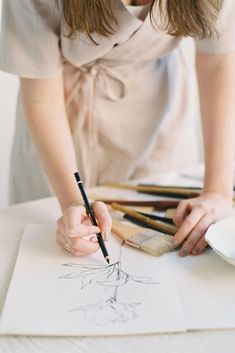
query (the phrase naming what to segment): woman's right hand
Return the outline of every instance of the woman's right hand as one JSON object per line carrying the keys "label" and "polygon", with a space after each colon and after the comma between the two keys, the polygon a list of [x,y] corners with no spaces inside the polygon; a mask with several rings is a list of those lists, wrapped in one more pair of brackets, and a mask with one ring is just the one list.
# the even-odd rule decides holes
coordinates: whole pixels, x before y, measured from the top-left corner
{"label": "woman's right hand", "polygon": [[63,248],[69,251],[76,256],[83,256],[91,254],[95,252],[99,249],[99,243],[98,245],[96,234],[101,232],[104,240],[108,242],[108,238],[111,231],[112,221],[106,205],[102,202],[98,201],[92,202],[92,207],[96,217],[99,227],[92,225],[89,217],[84,206],[78,203],[72,205],[64,211],[63,216],[59,218],[57,222],[56,239],[57,244]]}

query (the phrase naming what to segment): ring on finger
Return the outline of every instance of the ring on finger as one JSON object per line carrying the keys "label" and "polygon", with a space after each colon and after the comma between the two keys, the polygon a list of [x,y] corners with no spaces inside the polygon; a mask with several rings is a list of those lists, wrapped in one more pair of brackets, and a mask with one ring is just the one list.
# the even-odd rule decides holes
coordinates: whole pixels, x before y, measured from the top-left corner
{"label": "ring on finger", "polygon": [[72,247],[70,243],[68,241],[64,246],[64,247],[67,251],[71,251],[71,247]]}

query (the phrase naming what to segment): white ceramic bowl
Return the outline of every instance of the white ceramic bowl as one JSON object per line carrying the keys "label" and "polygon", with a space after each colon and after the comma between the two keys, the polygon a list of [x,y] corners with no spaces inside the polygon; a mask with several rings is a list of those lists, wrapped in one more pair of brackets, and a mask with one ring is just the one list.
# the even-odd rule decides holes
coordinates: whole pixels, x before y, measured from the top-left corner
{"label": "white ceramic bowl", "polygon": [[235,266],[235,217],[225,219],[209,227],[208,231],[206,233],[205,238],[208,243],[216,253],[229,263]]}

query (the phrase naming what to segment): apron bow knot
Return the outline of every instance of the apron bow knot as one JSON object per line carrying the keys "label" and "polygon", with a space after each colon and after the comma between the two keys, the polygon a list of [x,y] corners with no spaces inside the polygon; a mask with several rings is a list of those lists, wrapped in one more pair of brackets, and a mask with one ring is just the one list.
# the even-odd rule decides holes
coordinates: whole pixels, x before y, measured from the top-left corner
{"label": "apron bow knot", "polygon": [[[97,123],[94,112],[96,95],[98,94],[113,102],[120,101],[126,96],[127,90],[127,86],[124,79],[118,71],[118,65],[110,66],[108,62],[102,63],[102,60],[98,60],[94,62],[80,67],[73,67],[73,85],[68,91],[66,97],[66,109],[68,114],[71,131],[73,135],[77,129],[80,131],[86,131],[88,149],[85,145],[82,155],[84,166],[83,170],[87,171],[84,178],[87,185],[92,185],[91,181],[93,161],[94,149],[97,144],[97,138],[96,129]],[[99,87],[102,87],[102,95],[99,91]]]}

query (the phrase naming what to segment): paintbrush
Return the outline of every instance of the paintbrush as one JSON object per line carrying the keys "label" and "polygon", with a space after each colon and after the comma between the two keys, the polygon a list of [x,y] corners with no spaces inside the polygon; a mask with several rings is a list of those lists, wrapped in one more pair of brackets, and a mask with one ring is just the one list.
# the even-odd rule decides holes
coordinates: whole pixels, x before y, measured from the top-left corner
{"label": "paintbrush", "polygon": [[[159,200],[161,201],[153,200],[130,200],[116,199],[112,199],[100,198],[100,197],[96,199],[107,204],[117,203],[121,205],[130,206],[148,207],[152,207],[157,210],[166,210],[170,208],[175,208],[178,206],[179,202],[180,201],[172,200]],[[94,201],[96,198],[93,197]]]}
{"label": "paintbrush", "polygon": [[139,213],[129,208],[123,206],[116,203],[114,203],[110,205],[112,208],[121,212],[131,217],[135,220],[141,222],[142,225],[147,227],[151,226],[151,228],[157,230],[161,232],[169,235],[173,235],[177,232],[177,228],[173,225],[167,224],[161,221],[155,220],[154,220]]}
{"label": "paintbrush", "polygon": [[127,244],[133,247],[144,251],[154,256],[159,256],[163,254],[174,250],[173,237],[169,235],[164,234],[158,231],[149,229],[118,220],[119,219],[113,219],[112,226],[112,232],[116,234]]}
{"label": "paintbrush", "polygon": [[169,224],[174,225],[173,219],[168,217],[156,215],[151,213],[139,211],[137,209],[137,213],[141,214],[141,215],[145,216],[154,220],[156,220]]}
{"label": "paintbrush", "polygon": [[[134,185],[122,183],[108,182],[106,182],[103,186],[115,188],[126,189],[148,194],[161,196],[165,196],[175,198],[183,199],[192,198],[200,196],[202,189],[197,187],[185,187],[165,186],[146,184]],[[235,193],[233,196],[234,205],[235,207]]]}
{"label": "paintbrush", "polygon": [[177,187],[149,185],[135,185],[120,183],[110,182],[108,182],[103,185],[107,187],[126,189],[136,191],[143,193],[152,194],[162,196],[174,197],[179,198],[191,198],[196,197],[200,195],[201,189],[197,188],[187,188]]}
{"label": "paintbrush", "polygon": [[[139,226],[144,227],[151,229],[156,230],[156,225],[149,224],[145,223],[141,220],[141,221],[136,219],[135,217],[125,214],[124,214],[123,218],[124,218],[134,224]],[[166,221],[162,220],[163,223],[169,224],[169,222],[164,222]],[[151,217],[148,218],[152,219]],[[174,222],[170,223],[173,224],[173,223]]]}

